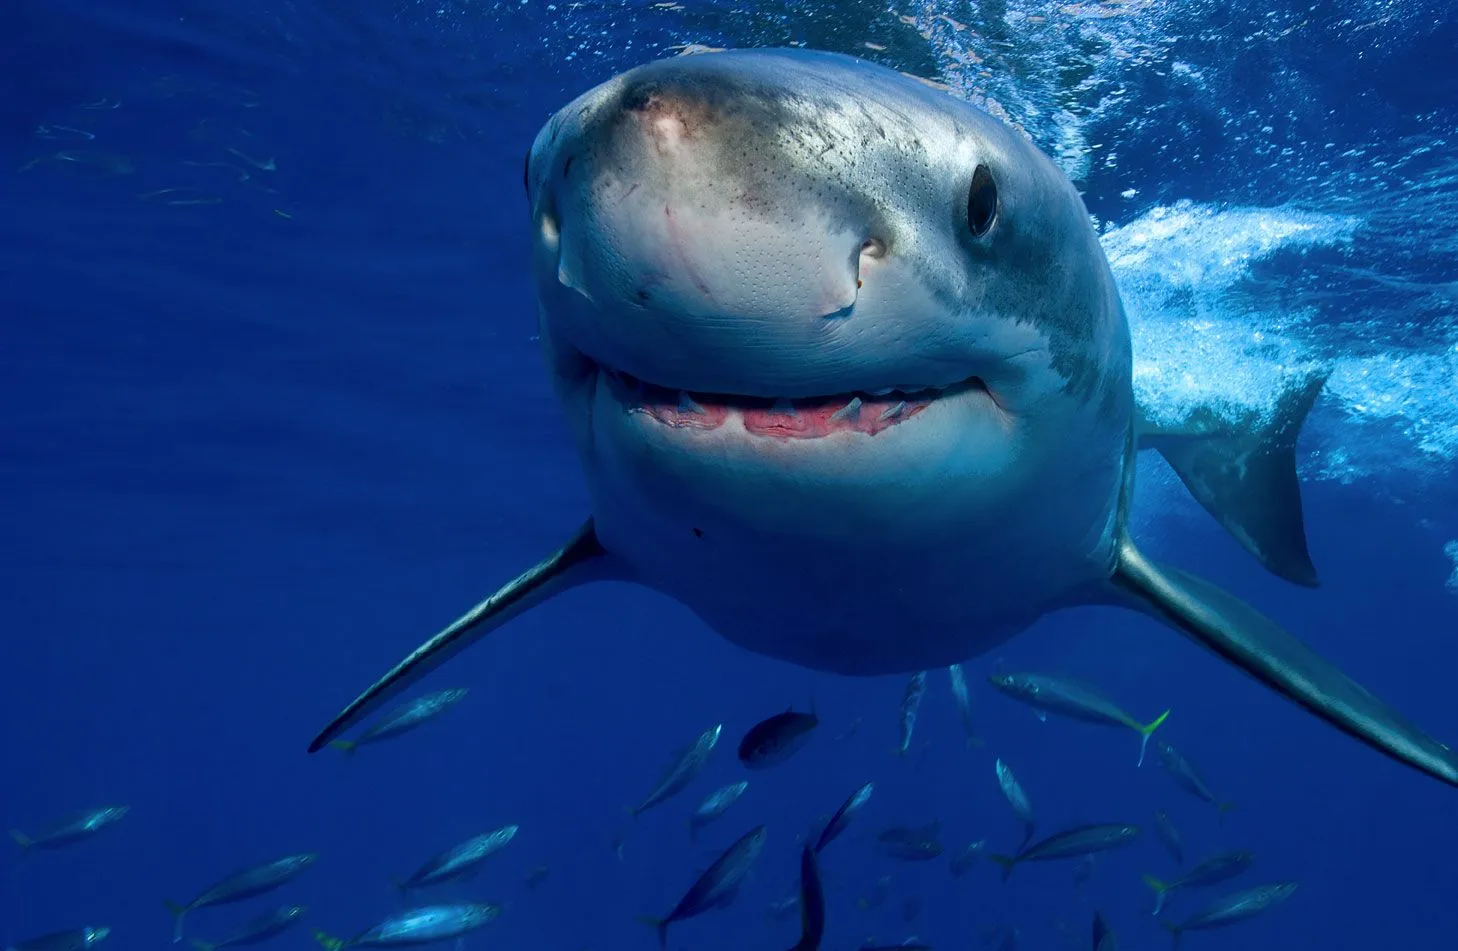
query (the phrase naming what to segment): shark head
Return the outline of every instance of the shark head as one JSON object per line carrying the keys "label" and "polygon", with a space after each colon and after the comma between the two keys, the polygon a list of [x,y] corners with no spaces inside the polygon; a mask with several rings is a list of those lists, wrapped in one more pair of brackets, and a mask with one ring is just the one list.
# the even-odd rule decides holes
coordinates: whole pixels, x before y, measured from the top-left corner
{"label": "shark head", "polygon": [[558,112],[538,134],[525,163],[542,340],[595,489],[608,493],[617,482],[653,486],[654,496],[683,516],[672,528],[683,533],[705,521],[817,537],[967,532],[1041,478],[1048,454],[1087,440],[1089,396],[1115,432],[1127,428],[1129,346],[1121,308],[1081,201],[1064,175],[1013,128],[910,77],[837,54],[768,50],[679,57],[642,66],[594,88]]}

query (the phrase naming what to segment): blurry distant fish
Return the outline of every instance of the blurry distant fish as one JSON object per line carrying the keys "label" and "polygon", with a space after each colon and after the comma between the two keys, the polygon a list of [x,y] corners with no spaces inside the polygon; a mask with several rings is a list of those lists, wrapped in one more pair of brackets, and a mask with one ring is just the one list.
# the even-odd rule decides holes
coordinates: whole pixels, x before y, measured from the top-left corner
{"label": "blurry distant fish", "polygon": [[926,672],[922,670],[912,675],[907,684],[901,702],[899,712],[899,739],[898,752],[904,757],[909,750],[915,727],[920,704],[925,690]]}
{"label": "blurry distant fish", "polygon": [[865,805],[871,797],[874,787],[874,783],[868,782],[853,793],[837,810],[822,830],[814,846],[817,853],[823,850],[829,843],[846,829],[852,819]]}
{"label": "blurry distant fish", "polygon": [[1030,841],[1034,833],[1035,825],[1035,817],[1028,797],[1010,768],[999,757],[995,764],[995,770],[999,785],[1017,818],[1024,824],[1025,834],[1020,849]]}
{"label": "blurry distant fish", "polygon": [[869,910],[879,907],[889,895],[891,884],[890,876],[881,876],[877,881],[870,895],[862,897],[857,900],[858,907],[863,910]]}
{"label": "blurry distant fish", "polygon": [[823,938],[825,926],[825,908],[823,888],[819,873],[815,849],[807,845],[802,850],[800,864],[800,890],[798,904],[801,910],[801,937],[789,951],[818,951]]}
{"label": "blurry distant fish", "polygon": [[904,922],[908,924],[914,923],[921,913],[922,907],[921,901],[915,897],[911,897],[904,900],[902,908],[902,917]]}
{"label": "blurry distant fish", "polygon": [[985,851],[986,839],[970,843],[964,850],[951,860],[950,865],[952,876],[959,877],[969,870],[976,861]]}
{"label": "blurry distant fish", "polygon": [[849,739],[857,733],[860,726],[864,719],[857,716],[846,729],[832,738],[831,743],[837,743]]}
{"label": "blurry distant fish", "polygon": [[451,688],[423,695],[392,710],[356,740],[334,740],[329,745],[349,753],[355,752],[358,747],[398,736],[417,728],[455,706],[468,693],[468,688]]}
{"label": "blurry distant fish", "polygon": [[671,924],[696,916],[713,909],[722,907],[733,900],[739,886],[763,849],[767,835],[765,825],[755,827],[735,842],[719,856],[709,868],[701,874],[672,910],[661,919],[642,919],[656,929],[662,947],[667,948],[668,929]]}
{"label": "blurry distant fish", "polygon": [[1155,812],[1156,829],[1157,835],[1161,842],[1177,864],[1183,864],[1183,857],[1181,836],[1166,811],[1160,810]]}
{"label": "blurry distant fish", "polygon": [[768,913],[771,919],[777,921],[785,920],[799,909],[800,897],[798,882],[790,892],[771,903],[768,909]]}
{"label": "blurry distant fish", "polygon": [[7,947],[6,951],[89,951],[110,934],[110,927],[88,927],[50,933],[19,941]]}
{"label": "blurry distant fish", "polygon": [[209,942],[192,939],[191,944],[199,951],[219,951],[226,948],[259,943],[281,934],[292,926],[307,911],[303,906],[287,905],[254,918],[218,942]]}
{"label": "blurry distant fish", "polygon": [[1144,875],[1144,881],[1157,894],[1153,915],[1159,915],[1171,893],[1181,889],[1207,887],[1230,879],[1249,869],[1253,863],[1253,853],[1245,850],[1221,852],[1208,858],[1178,878],[1167,883],[1150,875]]}
{"label": "blurry distant fish", "polygon": [[288,856],[235,873],[204,890],[185,905],[165,902],[176,919],[173,939],[175,943],[182,940],[184,918],[187,913],[202,907],[231,903],[260,895],[286,884],[314,864],[318,857],[317,853],[302,853]]}
{"label": "blurry distant fish", "polygon": [[1225,926],[1248,919],[1282,903],[1292,895],[1299,885],[1295,882],[1279,882],[1259,886],[1219,898],[1181,924],[1163,923],[1174,939],[1174,947],[1178,949],[1183,932],[1193,930],[1207,930]]}
{"label": "blurry distant fish", "polygon": [[1014,856],[993,854],[988,857],[1003,867],[1003,881],[1007,880],[1016,865],[1026,861],[1041,861],[1082,857],[1096,852],[1100,852],[1130,843],[1138,836],[1140,830],[1137,826],[1122,824],[1100,824],[1081,826],[1057,833],[1027,847]]}
{"label": "blurry distant fish", "polygon": [[678,750],[673,754],[654,788],[644,800],[628,811],[634,816],[660,804],[685,789],[702,769],[718,741],[722,731],[722,723],[703,732],[691,746]]}
{"label": "blurry distant fish", "polygon": [[334,938],[319,930],[314,931],[314,938],[328,951],[337,951],[357,947],[395,947],[419,945],[458,938],[494,920],[500,913],[500,906],[483,903],[461,903],[427,906],[406,910],[390,916],[374,927],[348,940]]}
{"label": "blurry distant fish", "polygon": [[10,829],[10,835],[23,851],[34,849],[54,849],[79,842],[90,837],[124,817],[129,812],[129,805],[99,807],[68,818],[32,836],[27,835],[19,830]]}
{"label": "blurry distant fish", "polygon": [[934,820],[926,826],[919,828],[895,827],[885,830],[877,835],[877,840],[886,854],[901,861],[923,861],[938,858],[944,849],[937,839],[941,820]]}
{"label": "blurry distant fish", "polygon": [[971,701],[963,669],[959,664],[953,664],[947,668],[952,691],[957,704],[963,727],[966,747],[983,746],[983,740],[978,736],[971,708]]}
{"label": "blurry distant fish", "polygon": [[738,749],[738,758],[744,766],[754,769],[767,768],[782,762],[803,747],[809,735],[818,725],[819,721],[813,709],[809,712],[800,712],[790,709],[761,721],[750,728],[740,742]]}
{"label": "blurry distant fish", "polygon": [[1126,713],[1096,687],[1073,679],[1036,673],[1000,674],[989,676],[989,681],[1002,692],[1040,710],[1059,714],[1085,722],[1126,727],[1139,733],[1142,738],[1138,763],[1142,765],[1149,738],[1168,716],[1168,710],[1148,724],[1141,724]]}
{"label": "blurry distant fish", "polygon": [[747,789],[748,781],[742,781],[719,788],[704,798],[688,820],[690,838],[696,838],[698,830],[720,816],[739,800]]}
{"label": "blurry distant fish", "polygon": [[525,880],[526,887],[530,889],[535,889],[545,880],[549,873],[549,866],[545,865],[540,865],[534,867],[528,871]]}
{"label": "blurry distant fish", "polygon": [[1079,889],[1091,879],[1096,869],[1096,856],[1092,853],[1082,857],[1077,864],[1074,871],[1074,886]]}
{"label": "blurry distant fish", "polygon": [[1092,926],[1092,951],[1117,951],[1117,938],[1113,931],[1109,929],[1100,912],[1095,909]]}
{"label": "blurry distant fish", "polygon": [[1221,819],[1233,807],[1233,803],[1218,800],[1196,768],[1174,747],[1164,741],[1155,741],[1156,751],[1163,765],[1179,786],[1198,798],[1216,806]]}
{"label": "blurry distant fish", "polygon": [[481,863],[507,845],[517,834],[520,826],[511,824],[467,840],[431,858],[407,878],[395,883],[401,891],[436,885],[473,875]]}

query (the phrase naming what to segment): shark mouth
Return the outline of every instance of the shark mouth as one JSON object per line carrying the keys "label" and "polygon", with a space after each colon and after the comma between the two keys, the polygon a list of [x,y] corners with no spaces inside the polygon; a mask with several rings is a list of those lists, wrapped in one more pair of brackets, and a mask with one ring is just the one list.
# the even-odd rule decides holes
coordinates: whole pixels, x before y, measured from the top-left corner
{"label": "shark mouth", "polygon": [[814,439],[838,433],[858,433],[873,436],[909,420],[938,400],[974,391],[989,394],[985,385],[977,376],[948,386],[913,389],[892,388],[869,391],[853,391],[822,397],[790,398],[770,398],[676,390],[646,382],[633,375],[603,367],[602,372],[617,400],[629,414],[643,414],[663,425],[678,429],[715,430],[737,415],[748,434],[786,439]]}

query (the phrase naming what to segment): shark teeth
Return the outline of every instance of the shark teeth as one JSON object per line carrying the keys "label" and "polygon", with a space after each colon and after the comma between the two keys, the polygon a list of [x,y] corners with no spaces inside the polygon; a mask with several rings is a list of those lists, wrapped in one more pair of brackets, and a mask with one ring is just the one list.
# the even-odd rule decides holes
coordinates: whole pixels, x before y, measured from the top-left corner
{"label": "shark teeth", "polygon": [[862,405],[862,400],[858,397],[853,397],[844,407],[832,414],[831,419],[837,422],[854,422],[859,418]]}
{"label": "shark teeth", "polygon": [[687,391],[681,390],[678,393],[678,412],[693,413],[700,415],[706,415],[705,409],[691,397]]}
{"label": "shark teeth", "polygon": [[902,400],[887,409],[881,413],[879,419],[884,422],[899,417],[906,409],[907,405],[906,401]]}

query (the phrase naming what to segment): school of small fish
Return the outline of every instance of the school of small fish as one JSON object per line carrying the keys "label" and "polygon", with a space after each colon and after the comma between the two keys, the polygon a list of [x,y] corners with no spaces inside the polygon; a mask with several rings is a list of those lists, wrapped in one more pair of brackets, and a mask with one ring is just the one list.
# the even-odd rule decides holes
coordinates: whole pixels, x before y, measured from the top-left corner
{"label": "school of small fish", "polygon": [[[1177,921],[1165,913],[1175,896],[1220,885],[1248,872],[1255,858],[1248,849],[1210,853],[1186,867],[1184,840],[1167,810],[1153,815],[1156,837],[1179,872],[1166,880],[1147,873],[1142,879],[1154,895],[1148,910],[1179,947],[1186,932],[1219,929],[1254,917],[1286,901],[1298,887],[1294,881],[1275,881],[1223,893]],[[1024,835],[1006,851],[990,851],[986,838],[968,844],[947,858],[951,875],[960,879],[980,864],[996,865],[1004,883],[1024,863],[1073,862],[1075,888],[1094,874],[1096,857],[1139,841],[1141,826],[1119,821],[1068,825],[1040,837],[1032,800],[1006,761],[997,757],[989,781],[995,779]],[[802,841],[797,887],[769,906],[769,918],[777,923],[798,912],[801,932],[789,951],[817,951],[829,924],[847,913],[827,899],[821,869],[823,853],[867,811],[876,786],[868,781],[853,791]],[[504,911],[501,905],[483,902],[417,903],[388,914],[367,930],[348,938],[311,928],[312,937],[327,951],[415,946],[454,941],[459,951],[465,936],[488,925]],[[1083,722],[1128,729],[1140,736],[1139,762],[1169,710],[1145,724],[1124,712],[1115,701],[1091,684],[1045,673],[998,673],[988,678],[994,689],[1039,711]],[[762,823],[741,834],[690,882],[679,900],[659,916],[642,918],[657,934],[660,948],[667,949],[671,926],[732,905],[767,844],[769,829]],[[203,888],[184,903],[165,902],[174,917],[173,943],[184,940],[184,924],[200,909],[242,902],[278,891],[315,865],[320,856],[303,851],[233,872]],[[510,823],[466,839],[430,857],[393,884],[404,897],[451,882],[469,882],[482,865],[514,841],[520,826]],[[806,712],[790,708],[753,724],[742,734],[736,757],[744,770],[762,773],[788,761],[813,741],[822,722],[813,707]],[[467,696],[463,688],[427,693],[384,714],[355,740],[332,744],[348,756],[363,746],[397,738],[438,719]],[[718,745],[725,725],[715,724],[673,755],[644,799],[626,809],[633,818],[673,800],[693,784]],[[77,846],[126,818],[127,805],[106,805],[31,832],[10,831],[22,854]],[[889,825],[867,837],[882,856],[900,862],[935,862],[945,855],[939,818],[919,825]],[[196,951],[209,951],[264,942],[290,931],[307,912],[303,905],[283,904],[258,913],[215,940],[190,939]],[[1221,824],[1232,804],[1219,798],[1196,767],[1171,744],[1155,738],[1156,757],[1179,789],[1214,808]],[[686,819],[690,841],[722,821],[752,788],[747,777],[707,792]],[[107,926],[84,926],[17,941],[5,951],[91,951],[111,934]],[[910,753],[928,677],[924,670],[908,679],[898,714],[898,758]],[[957,664],[946,671],[967,747],[982,746],[964,670]],[[1116,951],[1118,938],[1100,909],[1093,911],[1091,938],[1075,937],[1075,944],[1099,951]],[[983,931],[983,944],[1008,951],[1018,948],[1021,930],[998,925]],[[892,878],[886,874],[854,905],[863,911],[878,908],[890,897]],[[867,938],[860,950],[930,948],[914,935],[894,945]],[[909,927],[919,919],[923,901],[914,896],[903,899],[900,918]],[[548,874],[546,865],[529,871],[526,886],[535,888]],[[858,727],[858,720],[828,742],[834,745]],[[621,834],[612,845],[621,859],[624,839]]]}

